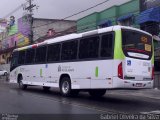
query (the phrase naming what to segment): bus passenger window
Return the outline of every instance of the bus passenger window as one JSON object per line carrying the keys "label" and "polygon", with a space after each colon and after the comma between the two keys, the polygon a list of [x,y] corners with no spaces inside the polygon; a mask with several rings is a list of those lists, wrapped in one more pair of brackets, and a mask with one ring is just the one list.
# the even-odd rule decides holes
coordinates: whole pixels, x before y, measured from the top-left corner
{"label": "bus passenger window", "polygon": [[76,39],[75,41],[67,42],[63,43],[62,45],[62,49],[61,60],[75,60],[77,58],[77,54],[78,42]]}
{"label": "bus passenger window", "polygon": [[18,64],[24,64],[25,60],[25,51],[19,51],[19,53]]}
{"label": "bus passenger window", "polygon": [[99,44],[99,37],[95,36],[97,37],[93,37],[82,39],[80,41],[79,56],[80,59],[93,59],[98,58]]}
{"label": "bus passenger window", "polygon": [[104,35],[102,36],[101,45],[101,57],[112,57],[113,53],[113,46],[112,48],[113,44],[113,34],[106,34],[108,35]]}
{"label": "bus passenger window", "polygon": [[59,61],[60,59],[60,51],[61,45],[59,44],[51,44],[53,45],[49,45],[48,48],[47,57],[47,61],[50,62]]}
{"label": "bus passenger window", "polygon": [[26,58],[25,63],[29,64],[34,63],[35,53],[35,49],[28,49],[26,53]]}
{"label": "bus passenger window", "polygon": [[36,55],[35,62],[40,63],[45,62],[46,58],[46,53],[47,47],[45,46],[41,47],[38,47],[36,50]]}
{"label": "bus passenger window", "polygon": [[13,52],[11,59],[11,64],[10,71],[11,71],[18,66],[18,56],[19,52]]}

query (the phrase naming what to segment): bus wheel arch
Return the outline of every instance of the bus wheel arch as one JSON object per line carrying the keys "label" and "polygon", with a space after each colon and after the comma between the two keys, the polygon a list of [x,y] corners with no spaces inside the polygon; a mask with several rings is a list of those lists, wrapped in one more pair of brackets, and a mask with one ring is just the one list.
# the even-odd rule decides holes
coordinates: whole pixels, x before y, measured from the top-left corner
{"label": "bus wheel arch", "polygon": [[23,90],[27,89],[27,85],[23,84],[23,78],[22,74],[18,74],[17,81],[18,85],[19,83],[19,88]]}
{"label": "bus wheel arch", "polygon": [[60,88],[61,83],[63,79],[63,78],[67,78],[67,76],[70,80],[71,83],[71,79],[69,75],[67,74],[63,74],[60,76],[59,82],[59,86]]}

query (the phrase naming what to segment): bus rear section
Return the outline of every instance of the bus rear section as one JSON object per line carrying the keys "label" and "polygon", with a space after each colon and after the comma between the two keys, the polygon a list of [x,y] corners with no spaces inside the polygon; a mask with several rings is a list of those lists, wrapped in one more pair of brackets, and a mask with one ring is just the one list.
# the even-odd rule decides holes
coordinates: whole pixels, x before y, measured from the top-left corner
{"label": "bus rear section", "polygon": [[116,58],[116,55],[115,58],[114,67],[118,69],[115,72],[115,76],[117,77],[113,77],[113,88],[125,88],[130,89],[128,88],[135,89],[142,89],[153,88],[154,70],[154,64],[153,49],[153,45],[152,36],[144,32],[135,30],[123,29],[120,31],[118,31],[116,35],[120,32],[119,35],[121,32],[121,36],[117,37],[117,41],[119,40],[121,43],[115,47],[115,52],[117,48],[118,50],[120,55],[118,57],[120,58]]}

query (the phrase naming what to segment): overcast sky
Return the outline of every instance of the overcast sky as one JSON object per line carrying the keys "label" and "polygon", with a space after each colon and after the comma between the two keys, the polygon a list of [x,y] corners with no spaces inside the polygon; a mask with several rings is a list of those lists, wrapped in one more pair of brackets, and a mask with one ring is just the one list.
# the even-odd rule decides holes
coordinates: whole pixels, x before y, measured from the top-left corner
{"label": "overcast sky", "polygon": [[[62,19],[73,14],[86,9],[104,1],[106,0],[33,0],[33,3],[38,5],[39,6],[38,10],[34,10],[34,17],[39,18],[43,18],[58,19]],[[2,18],[19,6],[27,1],[28,0],[1,0],[0,7],[0,18]],[[92,9],[88,11],[83,14],[80,14],[68,19],[75,19],[75,20],[92,13],[100,11],[110,7],[114,5],[118,5],[128,1],[131,1],[129,0],[110,0],[104,4]],[[25,14],[22,8],[15,13],[13,15],[17,18],[18,18]]]}

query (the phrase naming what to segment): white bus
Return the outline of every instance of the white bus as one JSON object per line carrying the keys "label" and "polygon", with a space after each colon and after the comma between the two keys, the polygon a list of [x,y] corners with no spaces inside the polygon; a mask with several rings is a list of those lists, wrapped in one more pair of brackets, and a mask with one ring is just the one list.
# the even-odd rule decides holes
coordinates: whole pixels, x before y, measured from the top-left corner
{"label": "white bus", "polygon": [[138,89],[151,88],[153,87],[154,61],[154,52],[152,36],[148,33],[135,28],[120,26],[111,26],[113,27],[104,28],[83,33],[77,34],[72,34],[44,41],[44,42],[20,48],[14,50],[12,55],[10,77],[10,83],[18,83],[20,88],[25,89],[29,86],[43,86],[44,90],[48,90],[52,87],[59,88],[62,95],[67,96],[73,95],[77,95],[80,90],[88,90],[89,94],[96,97],[104,95],[107,89]]}

